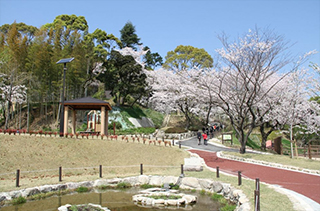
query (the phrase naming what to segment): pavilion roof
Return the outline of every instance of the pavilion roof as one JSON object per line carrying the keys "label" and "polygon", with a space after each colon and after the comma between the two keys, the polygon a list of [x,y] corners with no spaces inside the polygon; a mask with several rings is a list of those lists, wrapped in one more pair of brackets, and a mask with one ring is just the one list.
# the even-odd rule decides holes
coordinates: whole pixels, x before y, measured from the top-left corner
{"label": "pavilion roof", "polygon": [[105,106],[106,108],[106,110],[112,110],[112,109],[109,103],[105,101],[97,99],[90,97],[83,97],[85,98],[80,98],[66,101],[64,102],[64,106],[67,106],[73,109],[74,110],[101,110],[101,107]]}

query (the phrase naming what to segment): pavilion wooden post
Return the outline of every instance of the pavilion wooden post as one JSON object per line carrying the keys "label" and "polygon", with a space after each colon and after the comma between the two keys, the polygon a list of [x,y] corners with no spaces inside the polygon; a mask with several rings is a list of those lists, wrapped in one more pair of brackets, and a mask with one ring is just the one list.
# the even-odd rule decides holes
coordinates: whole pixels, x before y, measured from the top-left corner
{"label": "pavilion wooden post", "polygon": [[77,114],[76,110],[72,110],[72,134],[75,134],[76,132],[76,112]]}
{"label": "pavilion wooden post", "polygon": [[106,135],[110,134],[108,132],[108,112],[110,111],[106,110],[106,114],[105,118],[106,124]]}
{"label": "pavilion wooden post", "polygon": [[68,106],[65,106],[64,111],[64,126],[63,135],[67,133],[68,133]]}
{"label": "pavilion wooden post", "polygon": [[105,135],[106,133],[106,110],[105,106],[102,106],[101,109],[101,135]]}

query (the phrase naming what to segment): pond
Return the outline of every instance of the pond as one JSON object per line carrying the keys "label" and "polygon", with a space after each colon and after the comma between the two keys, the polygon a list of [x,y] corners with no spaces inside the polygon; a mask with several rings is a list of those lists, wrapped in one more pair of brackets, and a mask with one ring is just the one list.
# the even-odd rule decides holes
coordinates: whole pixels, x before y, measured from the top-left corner
{"label": "pond", "polygon": [[149,208],[141,207],[135,204],[132,200],[132,196],[138,193],[142,189],[135,188],[131,188],[124,191],[118,190],[107,190],[96,192],[81,193],[77,193],[60,196],[55,196],[40,200],[30,201],[24,204],[12,206],[2,207],[0,211],[57,211],[59,207],[66,204],[70,204],[74,205],[92,203],[101,205],[102,207],[106,207],[112,211],[149,211],[153,210],[170,211],[174,210],[179,211],[185,210],[200,211],[214,211],[219,210],[220,206],[218,202],[213,201],[209,196],[205,195],[201,195],[198,193],[187,192],[183,191],[185,193],[198,196],[197,204],[192,205],[188,205],[184,207],[173,209],[173,207],[153,208]]}

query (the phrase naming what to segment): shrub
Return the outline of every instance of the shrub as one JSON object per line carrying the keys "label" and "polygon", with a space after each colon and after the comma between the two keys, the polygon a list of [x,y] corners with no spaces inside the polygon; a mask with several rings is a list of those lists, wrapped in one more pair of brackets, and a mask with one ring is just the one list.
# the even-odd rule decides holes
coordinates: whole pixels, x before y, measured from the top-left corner
{"label": "shrub", "polygon": [[90,191],[89,190],[89,188],[87,187],[81,187],[83,186],[79,187],[76,189],[76,192],[81,193]]}
{"label": "shrub", "polygon": [[122,182],[120,183],[118,183],[116,187],[118,189],[124,189],[132,187],[131,186],[131,184],[130,183]]}
{"label": "shrub", "polygon": [[153,185],[147,184],[143,184],[139,186],[142,188],[145,189],[156,187]]}
{"label": "shrub", "polygon": [[171,183],[169,184],[170,188],[171,189],[178,190],[179,189],[179,185],[178,185]]}
{"label": "shrub", "polygon": [[221,211],[234,211],[236,209],[236,205],[226,204],[228,205],[223,206],[225,207],[220,208]]}
{"label": "shrub", "polygon": [[27,200],[25,200],[27,199],[21,196],[17,197],[19,198],[15,198],[12,200],[12,204],[15,205],[26,203]]}
{"label": "shrub", "polygon": [[225,198],[221,195],[216,193],[213,193],[211,197],[211,199],[215,200],[216,201],[217,201],[222,198]]}
{"label": "shrub", "polygon": [[200,192],[200,195],[205,195],[206,191],[202,189]]}

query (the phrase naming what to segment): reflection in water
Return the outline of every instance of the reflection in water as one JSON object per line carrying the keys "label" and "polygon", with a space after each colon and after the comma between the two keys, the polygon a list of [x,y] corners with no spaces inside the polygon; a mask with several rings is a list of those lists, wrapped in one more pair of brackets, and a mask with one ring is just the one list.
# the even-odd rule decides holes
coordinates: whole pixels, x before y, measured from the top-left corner
{"label": "reflection in water", "polygon": [[[41,200],[35,201],[31,201],[27,203],[20,205],[5,207],[1,208],[1,211],[56,211],[61,205],[70,204],[76,205],[77,204],[85,204],[89,203],[98,204],[104,207],[108,208],[112,211],[148,211],[152,210],[165,211],[173,210],[180,211],[190,210],[195,211],[214,211],[219,210],[219,205],[207,196],[201,196],[195,193],[194,194],[198,195],[198,200],[196,204],[192,206],[190,205],[182,208],[172,209],[174,207],[164,208],[148,208],[142,207],[135,205],[132,201],[132,196],[138,193],[140,189],[132,188],[125,191],[114,190],[110,190],[98,192],[82,193],[77,193],[61,196],[55,196]],[[187,193],[192,195],[193,193]]]}

